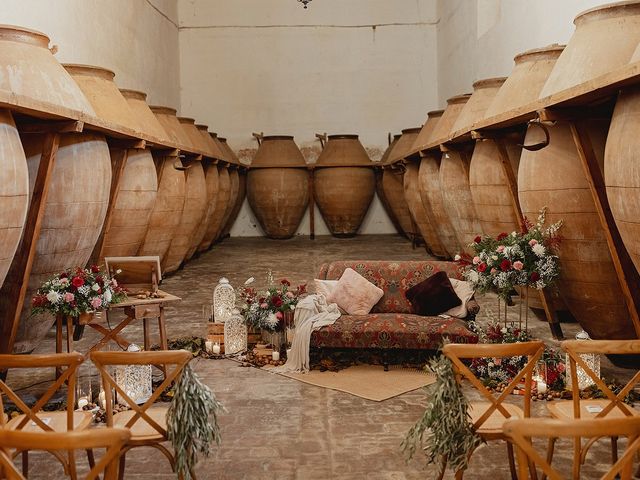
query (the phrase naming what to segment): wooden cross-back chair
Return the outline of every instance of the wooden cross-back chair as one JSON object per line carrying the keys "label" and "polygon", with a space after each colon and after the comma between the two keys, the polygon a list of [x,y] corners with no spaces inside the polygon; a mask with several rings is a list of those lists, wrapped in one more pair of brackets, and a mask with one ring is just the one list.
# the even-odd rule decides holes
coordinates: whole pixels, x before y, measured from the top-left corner
{"label": "wooden cross-back chair", "polygon": [[[184,350],[146,352],[106,352],[96,351],[91,353],[91,358],[101,375],[103,388],[105,392],[107,427],[115,426],[129,429],[133,435],[121,451],[120,460],[120,478],[124,477],[125,461],[127,451],[133,448],[141,446],[151,446],[161,451],[170,462],[171,467],[175,472],[175,460],[173,455],[163,443],[167,441],[167,431],[166,416],[169,406],[153,406],[160,396],[174,381],[178,380],[183,370],[192,358],[192,354]],[[109,371],[110,367],[121,365],[152,365],[164,365],[166,373],[164,381],[154,389],[148,400],[142,405],[137,405],[116,382]],[[125,401],[130,410],[114,414],[112,389],[116,390],[118,397]]]}
{"label": "wooden cross-back chair", "polygon": [[[504,429],[505,433],[517,448],[520,480],[525,480],[531,471],[530,465],[539,466],[545,476],[552,480],[561,480],[567,477],[551,466],[550,462],[538,453],[532,444],[532,438],[549,438],[553,437],[566,438],[586,438],[595,439],[605,437],[628,437],[628,443],[623,455],[617,460],[601,478],[601,480],[613,480],[617,478],[624,480],[629,480],[633,478],[632,471],[634,457],[640,450],[640,417],[625,417],[612,419],[605,418],[560,420],[554,419],[516,419],[505,422]],[[575,472],[575,462],[580,460],[574,457],[572,471]]]}
{"label": "wooden cross-back chair", "polygon": [[[93,417],[91,412],[75,411],[75,402],[76,372],[84,359],[83,355],[77,352],[62,354],[22,355],[0,354],[0,370],[11,369],[30,369],[53,368],[61,375],[49,386],[32,407],[28,406],[13,389],[0,379],[0,412],[4,412],[4,402],[3,397],[7,397],[22,413],[7,421],[4,415],[0,415],[0,429],[30,432],[63,432],[75,430],[84,430],[91,424]],[[66,411],[43,411],[43,409],[56,393],[64,387],[66,382]],[[60,451],[49,451],[61,462],[67,475],[74,479],[76,478],[75,463],[73,451],[69,451],[67,460]],[[18,449],[12,454],[15,456],[22,452],[22,467],[25,477],[28,473],[28,449]],[[94,464],[92,450],[87,449],[90,466]]]}
{"label": "wooden cross-back chair", "polygon": [[129,439],[131,435],[129,430],[121,428],[106,428],[88,431],[50,432],[31,432],[4,430],[0,428],[0,478],[4,474],[8,480],[22,480],[26,478],[18,472],[12,461],[12,457],[7,454],[7,450],[31,450],[52,451],[52,447],[59,451],[70,451],[82,449],[105,448],[105,453],[100,459],[90,470],[86,476],[86,480],[98,479],[100,473],[104,472],[104,480],[116,480],[118,471],[117,463],[120,450]]}
{"label": "wooden cross-back chair", "polygon": [[[623,402],[625,398],[640,381],[640,371],[636,372],[618,394],[614,393],[604,381],[590,368],[581,355],[588,354],[598,354],[605,355],[610,354],[637,355],[640,360],[640,340],[569,340],[561,343],[562,349],[568,354],[570,366],[571,383],[574,387],[572,400],[556,401],[547,405],[548,412],[555,418],[560,420],[605,418],[609,419],[639,416],[640,412]],[[585,373],[603,393],[606,398],[594,399],[581,399],[578,390],[578,368],[582,369]],[[575,438],[573,473],[574,477],[578,478],[580,474],[580,465],[584,463],[588,450],[598,438],[591,436],[590,440],[583,446],[580,438]],[[617,461],[617,436],[611,436],[612,458],[612,464]],[[551,463],[553,457],[555,442],[555,438],[550,437],[549,441],[547,462]]]}
{"label": "wooden cross-back chair", "polygon": [[[531,398],[531,388],[533,372],[544,351],[544,343],[539,341],[533,341],[511,344],[448,344],[443,347],[443,354],[451,360],[459,380],[465,378],[479,391],[487,401],[481,402],[469,402],[469,412],[474,429],[484,441],[506,440],[509,464],[512,478],[517,479],[513,449],[503,430],[503,423],[510,418],[525,418],[530,417]],[[501,393],[496,396],[485,386],[462,360],[468,360],[487,357],[491,358],[526,357],[525,364]],[[520,384],[524,380],[523,408],[505,401]],[[455,478],[462,478],[464,472],[458,471]]]}

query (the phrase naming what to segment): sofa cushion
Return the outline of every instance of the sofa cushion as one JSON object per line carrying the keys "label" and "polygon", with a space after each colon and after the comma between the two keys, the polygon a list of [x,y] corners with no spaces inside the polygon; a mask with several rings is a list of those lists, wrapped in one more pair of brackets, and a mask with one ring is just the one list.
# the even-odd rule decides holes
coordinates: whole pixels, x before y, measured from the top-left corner
{"label": "sofa cushion", "polygon": [[410,314],[404,314],[384,313],[386,314],[352,315],[343,315],[334,324],[324,327],[312,333],[311,346],[316,347],[341,348],[378,348],[421,349],[435,350],[441,347],[444,337],[455,343],[477,343],[478,339],[467,327],[465,322],[456,318],[427,317]]}
{"label": "sofa cushion", "polygon": [[323,265],[318,275],[319,279],[337,280],[341,277],[346,268],[351,268],[384,291],[383,297],[373,308],[371,313],[412,313],[412,306],[405,296],[407,290],[428,277],[439,271],[446,271],[449,277],[462,279],[462,273],[459,265],[453,262],[435,261],[364,261],[352,260],[350,261],[336,261]]}
{"label": "sofa cushion", "polygon": [[461,299],[461,304],[445,312],[445,314],[460,318],[465,318],[469,314],[468,307],[468,302],[473,298],[475,291],[471,282],[464,281],[452,278],[449,278],[451,284],[456,294]]}
{"label": "sofa cushion", "polygon": [[365,315],[369,313],[374,305],[378,302],[383,295],[384,291],[366,279],[351,268],[347,268],[344,272],[337,284],[327,299],[327,303],[335,303],[342,309],[351,315]]}
{"label": "sofa cushion", "polygon": [[407,290],[406,297],[410,301],[413,308],[413,313],[418,315],[431,316],[441,314],[452,308],[459,306],[462,302],[456,293],[448,277],[446,272],[438,272]]}
{"label": "sofa cushion", "polygon": [[327,298],[331,295],[332,292],[335,288],[339,280],[330,280],[314,279],[315,291],[316,294],[320,294]]}

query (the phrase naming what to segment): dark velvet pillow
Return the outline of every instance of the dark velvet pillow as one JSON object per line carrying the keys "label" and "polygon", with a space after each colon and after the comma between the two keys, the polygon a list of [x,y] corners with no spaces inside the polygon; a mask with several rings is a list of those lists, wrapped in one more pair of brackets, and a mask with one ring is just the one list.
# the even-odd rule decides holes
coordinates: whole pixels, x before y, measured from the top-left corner
{"label": "dark velvet pillow", "polygon": [[412,305],[413,311],[416,315],[429,316],[438,315],[454,307],[459,306],[462,302],[455,292],[446,272],[442,271],[433,275],[406,291],[406,297]]}

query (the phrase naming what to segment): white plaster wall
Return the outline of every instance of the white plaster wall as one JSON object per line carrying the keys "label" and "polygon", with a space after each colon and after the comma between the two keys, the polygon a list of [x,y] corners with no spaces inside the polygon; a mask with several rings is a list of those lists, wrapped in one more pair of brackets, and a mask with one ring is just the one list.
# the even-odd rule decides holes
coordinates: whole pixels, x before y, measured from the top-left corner
{"label": "white plaster wall", "polygon": [[[231,145],[245,158],[251,158],[256,145],[251,132],[293,135],[309,161],[314,161],[319,153],[319,145],[314,136],[316,132],[341,133],[357,133],[373,158],[378,160],[386,146],[387,132],[422,124],[428,111],[437,103],[436,1],[429,0],[313,0],[306,11],[296,0],[179,0],[182,114],[194,117],[228,137]],[[376,198],[360,233],[392,233],[394,229]],[[263,234],[246,204],[231,232],[235,237]],[[316,211],[316,234],[329,233]],[[308,215],[299,229],[299,234],[309,234]]]}
{"label": "white plaster wall", "polygon": [[582,11],[607,2],[602,0],[438,0],[438,85],[440,106],[445,105],[446,99],[457,94],[471,91],[473,82],[478,79],[509,75],[513,66],[513,57],[520,52],[554,43],[566,44],[574,30],[573,18]]}
{"label": "white plaster wall", "polygon": [[115,80],[119,87],[146,91],[151,103],[168,105],[179,108],[179,64],[177,0],[0,0],[0,23],[18,25],[45,32],[59,49],[56,57],[63,63],[79,63],[102,66],[113,70],[116,74]]}

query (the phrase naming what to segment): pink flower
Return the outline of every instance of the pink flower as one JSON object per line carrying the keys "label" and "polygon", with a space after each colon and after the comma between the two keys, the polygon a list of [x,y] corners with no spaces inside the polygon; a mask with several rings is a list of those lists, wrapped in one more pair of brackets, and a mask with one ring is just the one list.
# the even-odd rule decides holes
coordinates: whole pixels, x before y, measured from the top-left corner
{"label": "pink flower", "polygon": [[498,271],[494,268],[491,268],[490,273],[492,274],[494,274]]}
{"label": "pink flower", "polygon": [[536,239],[532,239],[528,242],[531,247],[532,247],[537,244],[538,244],[538,241]]}
{"label": "pink flower", "polygon": [[75,297],[73,293],[67,292],[63,295],[63,300],[68,303],[72,302],[73,301]]}
{"label": "pink flower", "polygon": [[500,253],[504,252],[505,248],[505,246],[503,245],[501,245],[497,247],[496,252]]}
{"label": "pink flower", "polygon": [[275,315],[278,320],[283,320],[284,316],[282,312],[278,311]]}
{"label": "pink flower", "polygon": [[524,264],[520,261],[516,261],[513,263],[513,267],[515,270],[522,271]]}
{"label": "pink flower", "polygon": [[500,366],[502,362],[502,358],[498,357],[494,357],[494,363],[496,366]]}
{"label": "pink flower", "polygon": [[563,373],[565,370],[565,364],[561,363],[558,363],[556,367],[556,368],[559,373]]}
{"label": "pink flower", "polygon": [[265,309],[269,308],[268,307],[268,305],[265,301],[265,303],[261,303],[260,306],[260,308]]}
{"label": "pink flower", "polygon": [[286,293],[286,297],[291,299],[294,298],[294,293],[290,291],[287,291]]}
{"label": "pink flower", "polygon": [[97,297],[91,300],[91,304],[93,308],[98,308],[102,305],[102,301],[101,298]]}
{"label": "pink flower", "polygon": [[479,256],[475,256],[473,259],[473,264],[476,265],[480,263],[481,261],[480,257]]}

